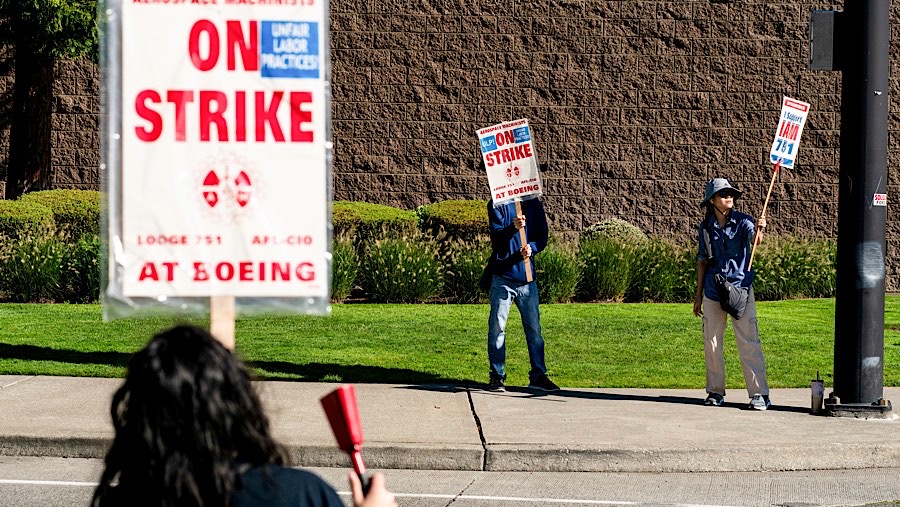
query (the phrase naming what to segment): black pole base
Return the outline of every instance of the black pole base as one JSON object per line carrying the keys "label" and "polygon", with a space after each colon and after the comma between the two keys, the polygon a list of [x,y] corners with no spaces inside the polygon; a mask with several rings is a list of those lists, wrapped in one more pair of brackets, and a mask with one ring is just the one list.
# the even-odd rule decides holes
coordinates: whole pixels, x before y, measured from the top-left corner
{"label": "black pole base", "polygon": [[891,402],[882,398],[876,402],[870,404],[864,403],[849,403],[841,404],[838,398],[833,396],[826,399],[824,405],[824,415],[834,417],[845,417],[861,419],[893,419],[893,415]]}

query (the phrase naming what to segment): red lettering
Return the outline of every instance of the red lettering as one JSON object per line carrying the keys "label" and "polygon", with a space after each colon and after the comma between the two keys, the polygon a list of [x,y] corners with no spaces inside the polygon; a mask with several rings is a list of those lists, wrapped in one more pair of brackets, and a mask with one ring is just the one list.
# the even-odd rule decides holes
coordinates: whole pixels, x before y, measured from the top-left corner
{"label": "red lettering", "polygon": [[135,133],[140,141],[153,142],[157,140],[161,134],[163,124],[163,120],[160,114],[146,106],[146,102],[148,99],[152,102],[157,104],[161,102],[161,98],[158,92],[150,90],[144,90],[139,92],[135,100],[135,110],[138,116],[150,123],[150,131],[143,127],[135,127]]}
{"label": "red lettering", "polygon": [[297,278],[301,281],[313,281],[315,278],[315,272],[312,263],[308,262],[303,262],[298,265],[296,269],[296,274]]}
{"label": "red lettering", "polygon": [[231,263],[225,262],[221,262],[216,266],[215,273],[217,278],[221,281],[230,281],[234,276],[235,272],[235,268]]}
{"label": "red lettering", "polygon": [[303,104],[312,102],[312,94],[309,92],[290,92],[291,133],[291,140],[294,142],[313,142],[313,132],[301,130],[301,123],[310,123],[312,118],[312,112],[300,109]]}
{"label": "red lettering", "polygon": [[193,262],[194,272],[194,281],[209,281],[209,274],[204,263],[200,262]]}
{"label": "red lettering", "polygon": [[235,140],[242,142],[246,141],[246,93],[243,91],[237,91],[235,95],[236,100],[235,103]]}
{"label": "red lettering", "polygon": [[[135,113],[148,124],[134,126],[136,138],[145,142],[155,142],[160,138],[165,127],[174,128],[176,142],[194,141],[211,142],[248,141],[247,123],[253,121],[255,130],[253,141],[261,142],[271,141],[305,143],[314,141],[314,131],[303,126],[313,123],[312,112],[303,108],[314,101],[312,92],[291,91],[285,101],[285,91],[254,91],[252,107],[253,120],[248,118],[248,92],[235,90],[233,99],[223,91],[213,90],[166,90],[165,100],[172,108],[153,108],[152,104],[161,104],[163,100],[156,90],[142,90],[135,98]],[[283,124],[279,117],[279,111],[286,118]],[[190,106],[195,102],[195,92],[197,107]],[[291,136],[286,140],[285,131]],[[233,116],[228,109],[234,109]]]}
{"label": "red lettering", "polygon": [[175,267],[179,264],[176,262],[163,262],[162,264],[166,269],[167,277],[167,281],[172,282],[174,279],[174,271]]}
{"label": "red lettering", "polygon": [[[194,282],[206,282],[214,278],[222,282],[289,282],[293,281],[306,282],[316,281],[315,265],[308,261],[296,263],[286,262],[255,262],[247,260],[235,263],[224,261],[217,263],[211,274],[205,262],[193,262]],[[146,276],[158,281],[158,273],[153,263],[147,263],[142,270],[147,272]],[[170,282],[174,276],[174,269],[178,263],[163,263],[166,268]]]}
{"label": "red lettering", "polygon": [[139,277],[139,281],[143,281],[148,278],[154,281],[159,281],[159,276],[155,264],[151,262],[146,262],[142,268]]}
{"label": "red lettering", "polygon": [[283,281],[290,280],[290,265],[283,263],[272,262],[272,279],[274,282],[277,278]]}
{"label": "red lettering", "polygon": [[275,91],[268,106],[264,103],[265,97],[263,92],[257,92],[255,97],[256,103],[256,141],[262,142],[265,141],[265,126],[268,124],[276,142],[284,142],[284,135],[282,131],[276,115],[278,107],[284,92],[279,91]]}
{"label": "red lettering", "polygon": [[251,262],[239,262],[239,281],[253,281],[253,266]]}
{"label": "red lettering", "polygon": [[244,70],[249,71],[259,71],[258,42],[258,23],[255,21],[249,21],[249,34],[246,40],[244,36],[240,21],[230,20],[226,22],[227,32],[227,70],[236,70],[236,50],[240,52]]}
{"label": "red lettering", "polygon": [[185,104],[193,101],[193,92],[180,90],[171,90],[167,92],[167,102],[172,103],[175,107],[175,128],[176,132],[175,141],[186,141],[186,123]]}
{"label": "red lettering", "polygon": [[502,146],[506,144],[514,143],[514,139],[513,135],[511,131],[507,130],[507,131],[500,132],[495,135],[495,138],[497,146]]}
{"label": "red lettering", "polygon": [[[146,262],[141,269],[138,281],[143,281],[148,279],[154,281],[160,281],[159,273],[154,262]],[[161,264],[165,269],[166,275],[166,281],[170,282],[174,280],[174,271],[178,264],[177,262],[162,262]]]}
{"label": "red lettering", "polygon": [[[237,60],[239,54],[244,71],[259,71],[258,22],[254,21],[249,22],[246,37],[240,20],[227,20],[226,25],[226,65],[228,70],[232,71],[237,69]],[[221,41],[218,29],[212,21],[204,19],[194,23],[189,34],[188,49],[192,64],[199,70],[205,72],[211,70],[217,65],[221,50],[220,45]],[[204,37],[207,49],[206,55],[201,54],[201,41]]]}
{"label": "red lettering", "polygon": [[[189,36],[189,54],[193,65],[200,71],[208,71],[215,67],[219,57],[220,45],[218,32],[214,24],[209,20],[198,20],[192,27]],[[208,53],[205,58],[200,53],[200,37],[205,34],[206,35],[208,48]]]}
{"label": "red lettering", "polygon": [[[227,99],[224,93],[216,91],[200,91],[199,103],[200,111],[200,141],[210,141],[210,124],[215,124],[217,133],[217,139],[220,141],[228,141],[228,133],[227,124],[225,119],[223,113],[227,106]],[[215,109],[210,109],[213,102],[217,103]]]}

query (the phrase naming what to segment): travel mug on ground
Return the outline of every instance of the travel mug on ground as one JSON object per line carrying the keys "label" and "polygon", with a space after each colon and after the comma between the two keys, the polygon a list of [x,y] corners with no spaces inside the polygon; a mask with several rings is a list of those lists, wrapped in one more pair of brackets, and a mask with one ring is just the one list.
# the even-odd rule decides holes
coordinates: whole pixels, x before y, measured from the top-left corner
{"label": "travel mug on ground", "polygon": [[811,413],[815,415],[822,413],[824,396],[824,381],[816,379],[811,381]]}

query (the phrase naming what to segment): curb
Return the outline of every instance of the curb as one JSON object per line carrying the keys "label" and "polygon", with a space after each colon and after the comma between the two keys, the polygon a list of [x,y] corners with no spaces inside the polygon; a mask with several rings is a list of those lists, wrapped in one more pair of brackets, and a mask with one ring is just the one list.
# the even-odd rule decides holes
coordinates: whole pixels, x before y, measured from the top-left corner
{"label": "curb", "polygon": [[[664,473],[804,471],[844,469],[895,468],[900,461],[900,443],[884,445],[836,444],[821,448],[807,445],[789,446],[753,446],[720,450],[703,448],[679,449],[620,449],[564,448],[527,445],[488,445],[486,453],[480,446],[435,447],[415,444],[405,445],[381,445],[376,443],[363,447],[367,465],[374,469],[486,471]],[[112,441],[107,438],[38,437],[31,436],[0,436],[0,456],[24,456],[103,459]],[[287,445],[287,449],[292,465],[306,467],[348,467],[348,457],[331,445]]]}

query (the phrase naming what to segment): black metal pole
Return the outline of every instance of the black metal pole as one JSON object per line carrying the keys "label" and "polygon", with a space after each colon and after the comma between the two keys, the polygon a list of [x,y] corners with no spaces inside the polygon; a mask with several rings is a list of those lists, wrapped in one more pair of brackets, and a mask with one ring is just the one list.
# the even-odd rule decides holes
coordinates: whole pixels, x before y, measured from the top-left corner
{"label": "black metal pole", "polygon": [[845,2],[840,40],[845,51],[842,60],[841,131],[834,366],[834,393],[842,404],[874,404],[883,398],[885,261],[886,249],[885,233],[886,207],[876,194],[887,194],[888,63],[890,0],[855,0]]}

